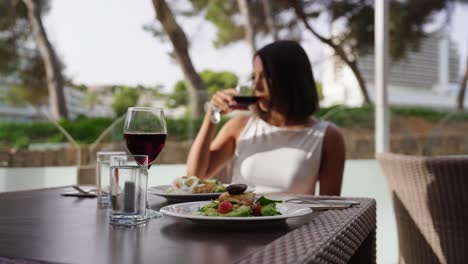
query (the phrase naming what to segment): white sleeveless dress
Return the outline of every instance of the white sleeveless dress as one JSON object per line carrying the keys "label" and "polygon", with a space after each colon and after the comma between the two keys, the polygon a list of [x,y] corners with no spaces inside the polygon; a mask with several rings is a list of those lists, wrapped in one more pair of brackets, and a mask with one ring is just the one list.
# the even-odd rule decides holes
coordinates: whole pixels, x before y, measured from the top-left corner
{"label": "white sleeveless dress", "polygon": [[316,123],[312,126],[299,130],[292,130],[271,125],[259,118],[252,116],[247,123],[238,141],[233,158],[231,159],[228,169],[232,183],[244,183],[255,187],[257,193],[266,192],[289,192],[293,190],[313,194],[318,177],[324,135],[329,123],[323,121]]}

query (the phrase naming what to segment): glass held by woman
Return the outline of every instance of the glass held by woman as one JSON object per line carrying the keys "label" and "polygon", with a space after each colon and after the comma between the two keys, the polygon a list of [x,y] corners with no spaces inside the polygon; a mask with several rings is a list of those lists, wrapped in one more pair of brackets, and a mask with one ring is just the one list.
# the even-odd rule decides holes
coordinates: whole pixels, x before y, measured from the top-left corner
{"label": "glass held by woman", "polygon": [[251,111],[246,114],[238,114],[225,123],[215,137],[217,122],[212,122],[212,117],[218,113],[212,109],[220,109],[219,114],[224,115],[235,110],[237,103],[235,97],[239,95],[238,89],[230,88],[218,92],[212,97],[210,102],[213,107],[207,109],[204,120],[191,148],[187,160],[187,175],[208,178],[224,173],[231,182],[242,183],[256,187],[257,192],[285,192],[301,194],[313,194],[317,183],[319,183],[321,195],[340,195],[345,156],[345,147],[342,133],[333,123],[323,121],[313,115],[319,110],[319,100],[311,65],[306,53],[298,42],[282,40],[269,44],[257,51],[253,58],[252,96],[256,96],[259,100],[250,107]]}

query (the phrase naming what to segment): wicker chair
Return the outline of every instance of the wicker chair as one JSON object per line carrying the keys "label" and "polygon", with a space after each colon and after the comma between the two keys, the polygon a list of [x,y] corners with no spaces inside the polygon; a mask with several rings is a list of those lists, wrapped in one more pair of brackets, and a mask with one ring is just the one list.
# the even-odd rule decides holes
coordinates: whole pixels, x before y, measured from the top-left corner
{"label": "wicker chair", "polygon": [[400,263],[468,263],[468,156],[424,157],[385,153],[376,156],[382,168],[392,195],[398,230]]}

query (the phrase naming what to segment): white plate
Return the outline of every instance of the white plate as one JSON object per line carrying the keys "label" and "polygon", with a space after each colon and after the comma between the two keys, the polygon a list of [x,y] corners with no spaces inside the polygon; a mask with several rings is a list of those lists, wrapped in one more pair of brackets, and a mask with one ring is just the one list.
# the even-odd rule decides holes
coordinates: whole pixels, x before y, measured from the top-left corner
{"label": "white plate", "polygon": [[[171,185],[163,185],[159,186],[156,186],[148,188],[148,192],[165,198],[169,201],[172,202],[181,202],[200,201],[204,201],[208,200],[217,199],[221,193],[198,193],[194,194],[188,193],[169,193],[168,194],[167,189],[171,187]],[[248,187],[246,191],[251,192],[252,192],[256,189],[252,187]],[[229,184],[225,184],[226,187]]]}
{"label": "white plate", "polygon": [[166,215],[188,220],[195,223],[207,226],[228,227],[260,226],[283,223],[286,219],[296,217],[303,216],[311,213],[312,209],[308,207],[301,205],[286,203],[277,203],[276,206],[281,215],[269,216],[238,217],[226,217],[206,216],[194,215],[193,213],[197,211],[201,207],[202,207],[210,202],[187,202],[189,203],[184,203],[169,205],[161,208],[160,212]]}

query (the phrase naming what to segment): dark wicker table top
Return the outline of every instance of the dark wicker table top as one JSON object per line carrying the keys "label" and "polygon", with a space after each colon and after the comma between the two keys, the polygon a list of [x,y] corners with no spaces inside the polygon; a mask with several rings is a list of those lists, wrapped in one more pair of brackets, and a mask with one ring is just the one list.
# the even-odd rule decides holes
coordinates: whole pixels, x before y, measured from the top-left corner
{"label": "dark wicker table top", "polygon": [[[345,210],[315,211],[311,215],[287,220],[287,224],[280,227],[248,230],[223,230],[197,226],[184,220],[170,217],[149,220],[145,226],[129,228],[108,225],[107,210],[98,208],[95,199],[88,199],[59,196],[65,189],[53,189],[6,193],[0,194],[0,263],[33,263],[44,262],[77,263],[243,263],[375,263],[376,204],[373,199],[358,198],[361,204]],[[160,197],[149,195],[150,206],[157,209],[167,203]]]}

